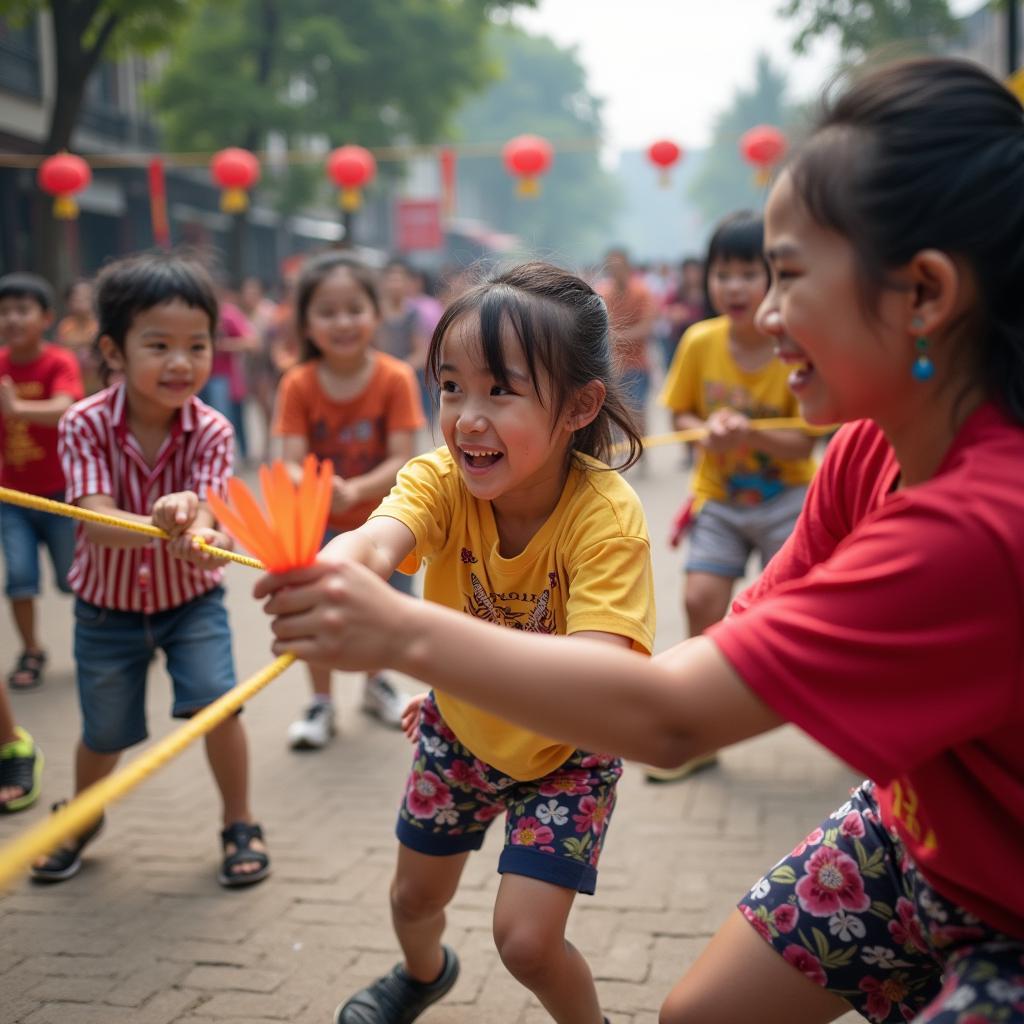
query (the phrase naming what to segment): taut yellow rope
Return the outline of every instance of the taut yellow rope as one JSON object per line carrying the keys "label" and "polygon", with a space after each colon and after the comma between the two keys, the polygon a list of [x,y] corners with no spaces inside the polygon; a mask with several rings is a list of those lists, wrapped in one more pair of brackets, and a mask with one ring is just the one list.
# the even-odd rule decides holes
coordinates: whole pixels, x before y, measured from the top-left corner
{"label": "taut yellow rope", "polygon": [[125,795],[155,771],[180,753],[191,743],[218,725],[293,663],[295,655],[285,654],[199,712],[184,725],[119,771],[90,786],[65,806],[0,849],[0,889],[36,858],[49,852],[70,838],[83,832],[102,812],[107,805]]}
{"label": "taut yellow rope", "polygon": [[[80,508],[69,504],[6,488],[0,486],[0,501],[76,519],[129,530],[159,539],[170,539],[169,535],[161,529],[151,524],[139,523],[114,516]],[[256,559],[232,551],[209,545],[197,539],[197,547],[213,556],[222,558],[258,569],[264,568],[262,563]]]}

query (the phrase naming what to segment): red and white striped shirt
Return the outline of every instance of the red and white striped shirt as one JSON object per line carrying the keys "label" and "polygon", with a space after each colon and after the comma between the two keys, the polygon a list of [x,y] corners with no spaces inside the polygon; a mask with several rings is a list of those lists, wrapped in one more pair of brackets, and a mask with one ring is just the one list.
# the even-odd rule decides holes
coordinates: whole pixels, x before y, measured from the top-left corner
{"label": "red and white striped shirt", "polygon": [[[59,450],[67,487],[66,500],[72,504],[88,495],[110,495],[119,509],[148,516],[159,496],[189,489],[203,501],[211,490],[222,496],[232,471],[233,431],[226,418],[193,396],[172,424],[152,466],[148,465],[139,443],[130,431],[124,384],[120,383],[73,405],[62,417],[59,427]],[[204,570],[168,554],[165,541],[155,540],[145,547],[126,549],[102,547],[88,540],[82,525],[78,525],[74,561],[67,580],[75,594],[90,603],[112,609],[150,613],[174,608],[212,589],[222,579],[223,569]]]}

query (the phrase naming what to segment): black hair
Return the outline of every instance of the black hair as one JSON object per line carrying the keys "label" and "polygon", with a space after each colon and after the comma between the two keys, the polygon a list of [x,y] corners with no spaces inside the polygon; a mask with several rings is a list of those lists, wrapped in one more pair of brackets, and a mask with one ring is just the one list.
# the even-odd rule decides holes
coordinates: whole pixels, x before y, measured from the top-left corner
{"label": "black hair", "polygon": [[51,312],[55,306],[55,298],[53,288],[44,278],[34,274],[22,272],[16,272],[0,277],[0,299],[9,298],[28,298],[34,300],[44,312]]}
{"label": "black hair", "polygon": [[978,65],[954,58],[920,58],[877,67],[856,75],[840,95],[827,98],[813,133],[787,165],[794,191],[815,222],[844,236],[853,247],[862,276],[861,289],[866,303],[872,306],[881,290],[891,286],[891,272],[925,249],[939,249],[965,262],[979,294],[975,310],[954,327],[972,335],[958,350],[970,363],[970,379],[998,399],[1018,422],[1024,423],[1024,113],[1015,96]]}
{"label": "black hair", "polygon": [[388,259],[383,268],[383,273],[393,269],[400,269],[410,275],[414,272],[412,266],[407,260],[400,256],[393,256]]}
{"label": "black hair", "polygon": [[709,242],[705,266],[708,270],[713,263],[719,260],[735,259],[762,263],[767,274],[768,268],[763,251],[764,227],[762,217],[749,210],[742,210],[730,214],[718,223]]}
{"label": "black hair", "polygon": [[321,357],[322,353],[309,338],[307,330],[308,311],[316,289],[333,273],[339,269],[347,270],[362,290],[366,293],[378,316],[380,312],[380,306],[376,275],[370,267],[342,253],[329,252],[313,258],[304,264],[299,276],[296,294],[296,322],[298,334],[301,339],[301,361],[307,362]]}
{"label": "black hair", "polygon": [[[179,299],[189,307],[202,310],[208,318],[211,338],[215,335],[218,323],[219,309],[212,278],[204,265],[191,255],[173,252],[151,251],[133,255],[114,261],[103,268],[96,279],[95,303],[98,322],[98,339],[107,335],[123,354],[127,335],[136,317],[147,310]],[[109,379],[109,369],[104,362],[101,368],[101,375],[105,381]]]}
{"label": "black hair", "polygon": [[575,433],[570,448],[608,463],[621,445],[628,454],[615,468],[628,468],[642,455],[642,439],[634,417],[626,403],[613,366],[608,311],[603,299],[581,278],[544,262],[530,262],[499,272],[460,296],[446,309],[434,331],[427,359],[427,375],[435,389],[439,383],[443,340],[453,325],[476,318],[479,325],[480,345],[488,368],[498,383],[509,384],[502,343],[503,328],[510,327],[521,344],[534,388],[538,386],[538,367],[542,367],[551,381],[552,419],[557,419],[579,389],[597,378],[607,391],[602,408],[592,422]]}

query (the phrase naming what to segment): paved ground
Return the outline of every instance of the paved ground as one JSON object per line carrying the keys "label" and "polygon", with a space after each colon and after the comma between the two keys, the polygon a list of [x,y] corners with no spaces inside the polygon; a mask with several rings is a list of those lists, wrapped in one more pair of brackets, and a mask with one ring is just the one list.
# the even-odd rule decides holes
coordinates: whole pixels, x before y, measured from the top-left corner
{"label": "paved ground", "polygon": [[[403,738],[362,718],[355,705],[356,679],[340,676],[335,686],[345,703],[341,737],[324,753],[302,755],[286,751],[283,731],[306,697],[304,674],[296,667],[256,698],[245,715],[253,748],[255,804],[274,854],[274,876],[253,890],[224,892],[215,882],[218,819],[215,795],[201,751],[194,748],[115,807],[79,878],[53,888],[20,883],[0,899],[0,1024],[205,1024],[234,1020],[326,1024],[339,1000],[392,965],[397,954],[388,919],[386,893],[395,851],[391,829],[410,754]],[[614,1023],[655,1021],[661,998],[728,912],[744,888],[844,797],[852,776],[828,755],[789,729],[727,751],[720,767],[677,786],[650,786],[634,765],[627,770],[595,897],[579,899],[569,933],[592,964],[606,1012]],[[501,966],[489,936],[499,829],[472,860],[450,914],[449,940],[460,952],[464,972],[451,997],[422,1017],[426,1024],[539,1024],[549,1018]],[[42,605],[53,662],[44,689],[14,696],[15,712],[46,750],[45,802],[68,794],[78,721],[70,653],[70,609],[67,601],[49,595]],[[648,510],[654,545],[660,615],[659,648],[680,638],[677,557],[663,545],[668,523],[684,485],[676,451],[659,448],[633,480]],[[235,566],[228,570],[238,669],[243,678],[269,661],[266,623],[248,595],[250,570]],[[169,731],[167,683],[162,671],[153,671],[150,688],[151,727],[158,736]],[[0,823],[1,843],[45,813],[44,804]],[[9,624],[0,622],[0,669],[14,659],[15,645]]]}

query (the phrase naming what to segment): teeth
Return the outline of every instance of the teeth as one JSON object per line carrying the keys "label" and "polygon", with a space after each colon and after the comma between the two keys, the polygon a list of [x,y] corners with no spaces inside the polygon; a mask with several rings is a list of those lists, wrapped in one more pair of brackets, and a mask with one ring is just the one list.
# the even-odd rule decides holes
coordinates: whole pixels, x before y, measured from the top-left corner
{"label": "teeth", "polygon": [[480,450],[472,451],[462,448],[463,452],[468,456],[476,457],[502,454],[495,450]]}

